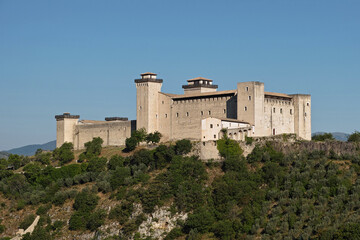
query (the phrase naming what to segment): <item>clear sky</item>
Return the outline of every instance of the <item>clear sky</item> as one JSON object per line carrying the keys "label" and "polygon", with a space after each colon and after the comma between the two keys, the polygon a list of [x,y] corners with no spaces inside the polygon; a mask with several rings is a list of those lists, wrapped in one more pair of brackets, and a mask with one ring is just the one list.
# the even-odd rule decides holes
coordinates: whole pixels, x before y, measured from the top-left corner
{"label": "clear sky", "polygon": [[312,131],[340,131],[350,133],[360,128],[360,1],[356,0],[270,0],[217,1],[203,0],[180,1],[170,0],[116,0],[111,1],[69,0],[56,1],[44,0],[0,0],[0,151],[29,144],[44,143],[56,139],[56,122],[53,115],[69,112],[80,115],[82,119],[102,120],[108,116],[125,116],[135,120],[136,101],[134,80],[140,73],[149,71],[159,73],[158,77],[164,79],[163,92],[180,93],[187,79],[200,76],[212,79],[219,85],[219,90],[236,89],[236,82],[247,81],[264,81],[266,91],[290,93],[306,93],[312,95]]}

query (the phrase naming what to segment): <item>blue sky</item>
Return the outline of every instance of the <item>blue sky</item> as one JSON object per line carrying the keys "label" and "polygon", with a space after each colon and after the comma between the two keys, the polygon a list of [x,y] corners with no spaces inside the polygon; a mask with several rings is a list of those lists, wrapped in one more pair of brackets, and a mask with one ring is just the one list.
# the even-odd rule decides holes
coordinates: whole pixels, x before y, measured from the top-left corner
{"label": "blue sky", "polygon": [[264,81],[266,91],[290,93],[308,93],[312,95],[312,131],[340,131],[349,133],[360,129],[360,32],[360,1],[354,0],[307,0],[290,1],[282,0],[213,1],[131,0],[114,1],[66,0],[62,1],[36,0],[29,1],[9,0],[0,0],[0,150],[36,143],[43,143],[56,139],[56,122],[53,115],[69,112],[80,115],[82,119],[102,120],[107,116],[125,116],[136,119],[135,107],[136,103],[134,79],[139,77],[140,73],[148,71],[155,72],[164,80],[163,92],[182,93],[181,85],[191,78],[201,76],[213,79],[219,90],[236,89],[236,82],[247,81]]}

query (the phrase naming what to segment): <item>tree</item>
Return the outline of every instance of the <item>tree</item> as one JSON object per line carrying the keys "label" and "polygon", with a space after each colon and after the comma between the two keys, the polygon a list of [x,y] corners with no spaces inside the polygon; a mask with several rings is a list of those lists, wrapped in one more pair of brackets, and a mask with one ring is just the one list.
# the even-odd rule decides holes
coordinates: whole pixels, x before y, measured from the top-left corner
{"label": "tree", "polygon": [[85,154],[88,159],[92,156],[99,156],[101,153],[103,141],[104,140],[99,137],[95,137],[97,138],[93,138],[93,140],[88,142],[84,144],[86,149]]}
{"label": "tree", "polygon": [[180,140],[176,141],[175,146],[175,153],[178,155],[184,155],[188,153],[192,150],[192,145],[191,141],[187,139],[182,139],[184,140]]}
{"label": "tree", "polygon": [[87,189],[84,189],[83,191],[76,195],[78,196],[75,197],[75,201],[73,205],[74,209],[79,211],[88,212],[94,210],[98,203],[99,199],[99,197],[93,193],[89,192],[91,191]]}
{"label": "tree", "polygon": [[59,148],[57,148],[53,151],[53,155],[54,159],[60,161],[60,164],[63,165],[73,160],[74,158],[73,148],[73,144],[71,143],[66,142]]}
{"label": "tree", "polygon": [[224,133],[222,138],[217,141],[217,148],[219,152],[220,156],[226,159],[230,157],[239,157],[242,155],[243,151],[239,145],[235,140],[230,139],[227,135],[226,130],[223,130]]}
{"label": "tree", "polygon": [[356,131],[355,132],[351,134],[348,138],[348,142],[360,142],[360,132]]}
{"label": "tree", "polygon": [[138,144],[138,142],[136,138],[134,137],[129,137],[131,138],[126,138],[125,143],[126,147],[125,151],[129,152],[134,150]]}
{"label": "tree", "polygon": [[149,144],[150,142],[154,144],[157,143],[159,143],[162,136],[162,134],[160,132],[156,131],[153,133],[149,133],[145,138],[146,142]]}
{"label": "tree", "polygon": [[147,135],[145,128],[142,128],[137,130],[133,132],[132,131],[131,137],[136,138],[134,139],[138,142],[137,143],[143,142],[145,139]]}
{"label": "tree", "polygon": [[317,134],[313,136],[312,135],[312,140],[315,141],[322,141],[331,140],[335,140],[332,134],[330,133],[324,133],[322,134]]}

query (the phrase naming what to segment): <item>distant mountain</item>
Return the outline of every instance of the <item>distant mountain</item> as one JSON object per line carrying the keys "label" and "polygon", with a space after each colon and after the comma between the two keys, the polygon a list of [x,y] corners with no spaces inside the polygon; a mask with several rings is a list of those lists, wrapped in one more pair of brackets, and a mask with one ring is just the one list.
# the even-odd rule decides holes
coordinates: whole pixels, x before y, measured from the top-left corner
{"label": "distant mountain", "polygon": [[4,158],[7,159],[9,154],[11,153],[9,153],[4,151],[0,151],[0,159]]}
{"label": "distant mountain", "polygon": [[26,156],[30,156],[34,155],[37,149],[50,150],[54,150],[56,147],[56,142],[55,140],[44,144],[39,144],[29,145],[17,148],[16,148],[6,151],[8,153],[22,155]]}
{"label": "distant mountain", "polygon": [[[339,132],[331,132],[331,133],[336,140],[341,141],[347,141],[347,140],[350,135],[350,134]],[[312,134],[312,136],[326,133],[324,132],[316,132]]]}

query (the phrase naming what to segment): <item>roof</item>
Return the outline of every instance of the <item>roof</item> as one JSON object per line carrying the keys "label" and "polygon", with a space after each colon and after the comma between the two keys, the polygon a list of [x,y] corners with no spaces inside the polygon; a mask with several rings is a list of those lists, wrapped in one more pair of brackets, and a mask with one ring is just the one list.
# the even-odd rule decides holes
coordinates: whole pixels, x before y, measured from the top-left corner
{"label": "roof", "polygon": [[203,93],[185,94],[175,94],[161,93],[172,98],[173,99],[179,99],[190,98],[203,97],[207,97],[223,95],[236,95],[234,94],[238,91],[236,90],[226,90],[226,91],[208,92]]}
{"label": "roof", "polygon": [[221,121],[234,122],[248,124],[250,125],[250,123],[244,121],[236,120],[238,119],[224,118],[217,118],[221,120]]}
{"label": "roof", "polygon": [[292,98],[293,97],[287,94],[280,93],[268,92],[264,92],[264,94],[265,96],[274,97],[288,98]]}
{"label": "roof", "polygon": [[187,80],[187,82],[190,82],[200,80],[212,81],[210,82],[214,81],[213,80],[201,77],[196,77],[198,78],[195,78]]}
{"label": "roof", "polygon": [[146,75],[157,75],[157,74],[149,72],[144,72],[146,73],[142,73],[141,76]]}

